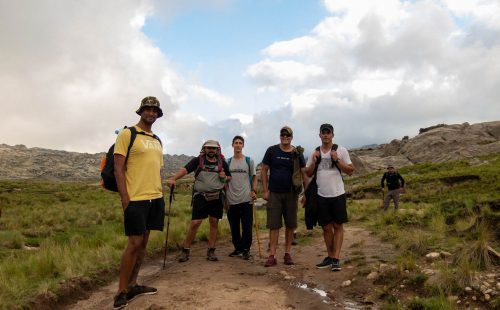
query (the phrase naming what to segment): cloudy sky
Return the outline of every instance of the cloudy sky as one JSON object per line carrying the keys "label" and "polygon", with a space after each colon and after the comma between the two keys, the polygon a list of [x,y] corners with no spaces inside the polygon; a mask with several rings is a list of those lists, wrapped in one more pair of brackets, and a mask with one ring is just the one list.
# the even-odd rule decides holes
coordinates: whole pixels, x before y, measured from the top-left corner
{"label": "cloudy sky", "polygon": [[143,96],[152,95],[159,97],[165,115],[157,121],[153,129],[163,140],[165,153],[195,155],[205,139],[220,139],[226,153],[231,153],[230,145],[233,135],[242,134],[247,138],[245,153],[260,159],[268,145],[279,143],[279,128],[286,124],[296,131],[293,143],[310,149],[319,144],[318,126],[326,122],[334,124],[337,143],[352,148],[417,134],[420,128],[442,123],[472,123],[500,120],[500,2],[496,0],[379,0],[375,1],[355,0],[164,0],[77,1],[73,0],[0,0],[0,104],[2,119],[0,123],[0,143],[92,153],[105,151],[115,139],[114,129],[137,123],[138,117],[134,112]]}

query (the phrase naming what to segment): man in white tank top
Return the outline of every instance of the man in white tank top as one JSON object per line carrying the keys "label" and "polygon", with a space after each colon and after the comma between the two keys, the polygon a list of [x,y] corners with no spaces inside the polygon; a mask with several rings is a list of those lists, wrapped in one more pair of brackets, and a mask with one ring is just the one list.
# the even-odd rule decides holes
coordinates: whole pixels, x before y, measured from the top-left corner
{"label": "man in white tank top", "polygon": [[319,136],[322,143],[318,150],[314,151],[309,158],[306,170],[307,176],[312,177],[316,170],[317,197],[317,220],[319,224],[323,229],[323,233],[328,255],[322,262],[316,265],[319,268],[331,268],[332,271],[340,271],[340,253],[343,241],[343,223],[347,222],[346,196],[341,172],[351,175],[355,171],[346,148],[341,146],[337,146],[333,144],[334,130],[332,124],[322,124],[320,127],[320,132]]}

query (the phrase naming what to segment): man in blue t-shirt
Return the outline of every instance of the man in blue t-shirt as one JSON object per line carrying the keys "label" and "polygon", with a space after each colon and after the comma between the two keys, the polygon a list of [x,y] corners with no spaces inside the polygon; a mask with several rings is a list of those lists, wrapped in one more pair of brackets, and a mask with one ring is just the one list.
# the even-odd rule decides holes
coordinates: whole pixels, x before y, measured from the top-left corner
{"label": "man in blue t-shirt", "polygon": [[263,189],[263,198],[268,201],[267,206],[267,228],[270,229],[270,255],[265,263],[265,267],[275,266],[277,263],[275,256],[279,237],[279,231],[282,226],[282,217],[285,222],[285,245],[284,264],[289,265],[294,264],[290,254],[294,231],[297,226],[297,207],[298,193],[294,188],[292,179],[294,166],[294,159],[299,161],[299,166],[302,174],[304,174],[305,161],[303,155],[297,152],[296,148],[291,143],[293,136],[293,131],[289,126],[283,126],[280,131],[280,144],[269,147],[266,152],[262,161],[261,178]]}

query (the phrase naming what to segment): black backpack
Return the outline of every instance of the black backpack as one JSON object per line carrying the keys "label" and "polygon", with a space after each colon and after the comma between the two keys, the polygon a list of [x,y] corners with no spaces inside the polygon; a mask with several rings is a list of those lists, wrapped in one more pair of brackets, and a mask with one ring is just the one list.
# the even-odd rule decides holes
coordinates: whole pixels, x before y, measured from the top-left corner
{"label": "black backpack", "polygon": [[[118,192],[117,182],[114,173],[114,153],[115,143],[109,149],[105,157],[102,158],[101,163],[101,174],[102,182],[101,186],[106,189],[111,191]],[[126,155],[125,164],[127,163],[130,151],[136,138],[137,134],[148,135],[142,131],[138,133],[134,126],[130,127],[125,126],[124,129],[129,129],[131,132],[130,142],[127,151]],[[153,137],[158,140],[161,145],[161,140],[155,135]]]}

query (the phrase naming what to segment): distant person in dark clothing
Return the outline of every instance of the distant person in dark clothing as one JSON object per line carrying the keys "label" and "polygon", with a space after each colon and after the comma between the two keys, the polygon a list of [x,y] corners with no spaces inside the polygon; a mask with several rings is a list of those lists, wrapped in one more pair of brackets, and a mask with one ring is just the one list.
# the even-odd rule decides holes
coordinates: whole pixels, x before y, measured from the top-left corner
{"label": "distant person in dark clothing", "polygon": [[387,182],[387,186],[388,190],[387,194],[385,196],[383,206],[385,212],[388,209],[391,199],[393,199],[396,211],[398,209],[399,201],[399,196],[400,192],[404,192],[404,180],[402,176],[398,173],[391,164],[387,169],[388,171],[384,173],[381,182],[381,189],[384,190],[385,182]]}

